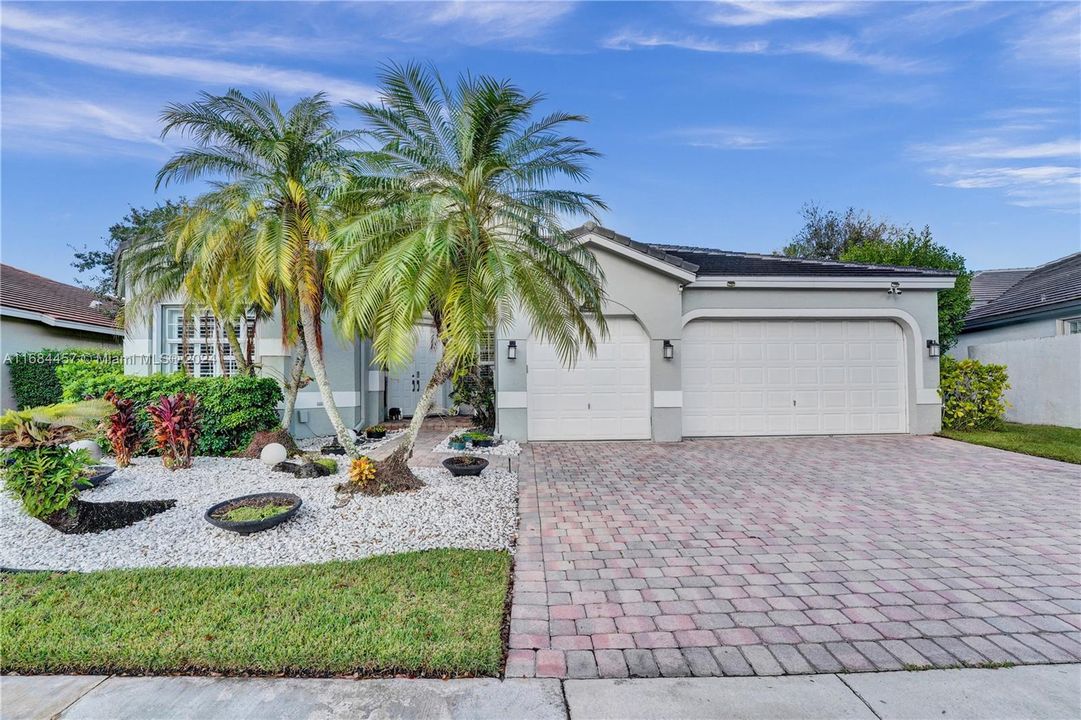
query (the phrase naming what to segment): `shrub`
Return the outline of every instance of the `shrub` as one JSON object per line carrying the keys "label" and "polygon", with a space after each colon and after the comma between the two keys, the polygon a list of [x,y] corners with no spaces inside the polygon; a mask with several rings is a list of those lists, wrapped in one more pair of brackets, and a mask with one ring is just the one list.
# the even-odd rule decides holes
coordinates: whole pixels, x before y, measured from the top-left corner
{"label": "shrub", "polygon": [[474,409],[474,423],[481,428],[491,429],[495,427],[495,396],[492,366],[477,366],[472,368],[457,372],[454,377],[451,398],[455,404],[468,404]]}
{"label": "shrub", "polygon": [[10,464],[4,469],[5,488],[11,495],[19,500],[27,514],[35,518],[44,519],[67,510],[79,492],[77,484],[93,461],[86,450],[71,451],[62,446],[43,446],[34,448],[20,448],[9,451]]}
{"label": "shrub", "polygon": [[[61,382],[58,377],[58,370],[72,364],[86,365],[84,372],[116,373],[122,371],[122,353],[118,350],[75,348],[63,349],[44,349],[34,352],[15,353],[6,359],[13,394],[18,408],[47,406],[60,402],[63,398]],[[81,397],[73,397],[68,400],[79,400]]]}
{"label": "shrub", "polygon": [[948,356],[942,356],[940,362],[940,393],[943,400],[943,426],[948,429],[994,429],[1000,426],[1008,404],[1004,397],[1005,390],[1009,388],[1007,369],[1005,365],[985,364],[973,359],[955,360]]}
{"label": "shrub", "polygon": [[130,400],[121,398],[112,389],[105,394],[105,399],[112,403],[116,411],[105,420],[105,433],[117,462],[118,467],[123,468],[129,466],[132,457],[138,450],[141,443],[141,438],[137,425],[134,402]]}
{"label": "shrub", "polygon": [[164,396],[155,404],[148,406],[147,411],[150,417],[153,436],[166,468],[173,470],[192,467],[192,451],[197,443],[199,432],[199,399],[193,394],[178,393],[173,396]]}
{"label": "shrub", "polygon": [[337,474],[339,467],[337,461],[332,458],[322,457],[313,457],[313,463],[325,469],[331,474]]}
{"label": "shrub", "polygon": [[195,378],[179,373],[169,375],[161,374],[147,376],[113,375],[81,378],[63,386],[65,394],[75,397],[103,397],[112,389],[118,397],[133,401],[136,408],[136,420],[140,436],[145,437],[149,433],[150,423],[146,408],[164,395],[186,393],[198,396],[202,411],[200,434],[196,452],[203,455],[221,455],[247,446],[255,432],[278,429],[281,421],[275,405],[283,399],[279,384],[274,379],[243,376],[224,378]]}

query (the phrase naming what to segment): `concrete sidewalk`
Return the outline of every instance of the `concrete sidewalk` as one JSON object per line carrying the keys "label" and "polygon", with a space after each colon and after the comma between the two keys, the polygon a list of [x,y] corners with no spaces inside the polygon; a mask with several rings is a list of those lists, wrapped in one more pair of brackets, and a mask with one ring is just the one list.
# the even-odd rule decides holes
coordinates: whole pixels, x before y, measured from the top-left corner
{"label": "concrete sidewalk", "polygon": [[263,720],[306,718],[401,718],[581,720],[713,719],[728,718],[778,720],[783,718],[878,719],[993,719],[1070,720],[1081,717],[1081,665],[1049,665],[996,669],[973,669],[770,677],[683,678],[623,680],[485,679],[445,681],[413,680],[253,679],[196,677],[0,676],[0,716],[1,720],[48,719],[126,720],[130,719]]}

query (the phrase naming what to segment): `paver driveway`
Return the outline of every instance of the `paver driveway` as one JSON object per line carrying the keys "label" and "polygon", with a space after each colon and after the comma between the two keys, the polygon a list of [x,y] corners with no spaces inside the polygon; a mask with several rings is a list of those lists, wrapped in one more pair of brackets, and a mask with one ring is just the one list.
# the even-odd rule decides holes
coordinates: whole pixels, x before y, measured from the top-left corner
{"label": "paver driveway", "polygon": [[675,444],[547,443],[527,445],[521,460],[521,530],[516,566],[507,675],[562,677],[811,673],[1003,662],[1024,664],[1081,660],[1081,467],[930,437],[875,437],[698,440]]}

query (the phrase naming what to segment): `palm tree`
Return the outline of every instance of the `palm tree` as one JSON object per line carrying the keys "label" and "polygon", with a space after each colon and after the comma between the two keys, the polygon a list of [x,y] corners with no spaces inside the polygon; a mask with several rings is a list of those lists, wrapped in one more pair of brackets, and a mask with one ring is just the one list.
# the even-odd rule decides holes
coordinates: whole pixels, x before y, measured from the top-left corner
{"label": "palm tree", "polygon": [[173,131],[189,134],[195,146],[177,152],[158,172],[157,185],[211,177],[213,189],[195,201],[197,223],[190,234],[197,263],[215,264],[217,256],[234,253],[246,260],[252,274],[254,290],[265,310],[273,307],[281,291],[296,308],[308,356],[326,411],[341,445],[355,455],[354,437],[341,419],[326,372],[321,331],[327,261],[326,241],[338,216],[334,203],[335,195],[349,174],[357,132],[337,129],[332,108],[322,93],[301,100],[285,113],[271,95],[246,96],[234,89],[219,97],[204,93],[198,101],[188,104],[169,104],[163,112],[163,138]]}
{"label": "palm tree", "polygon": [[380,469],[381,482],[412,488],[419,484],[406,465],[436,392],[457,368],[473,366],[481,343],[494,327],[507,326],[515,313],[525,314],[537,339],[554,344],[566,364],[574,363],[580,351],[595,352],[594,330],[608,332],[603,317],[603,275],[592,253],[566,235],[564,217],[589,216],[606,207],[597,196],[571,189],[553,189],[548,185],[559,178],[581,183],[589,177],[585,162],[599,154],[577,138],[561,134],[565,125],[586,121],[583,116],[557,112],[534,118],[542,96],[528,96],[509,82],[463,75],[452,89],[434,69],[393,65],[383,68],[380,102],[351,105],[361,114],[378,149],[362,154],[363,169],[346,194],[363,212],[345,222],[334,236],[336,260],[330,279],[340,298],[339,324],[344,333],[372,337],[376,362],[393,367],[408,360],[415,347],[414,324],[429,316],[442,345],[442,355],[416,407],[405,438]]}

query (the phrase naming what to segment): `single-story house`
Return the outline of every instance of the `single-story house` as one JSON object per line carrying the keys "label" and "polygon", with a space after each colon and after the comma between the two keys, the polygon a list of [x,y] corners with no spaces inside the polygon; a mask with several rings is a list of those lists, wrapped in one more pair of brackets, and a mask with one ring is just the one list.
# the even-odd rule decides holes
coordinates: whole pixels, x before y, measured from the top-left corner
{"label": "single-story house", "polygon": [[[95,294],[85,289],[56,281],[6,264],[0,264],[0,340],[5,360],[13,354],[49,349],[85,348],[120,349],[124,333],[104,310],[102,303]],[[15,408],[15,400],[11,388],[7,362],[0,364],[1,385],[0,407],[4,410]]]}
{"label": "single-story house", "polygon": [[[498,432],[518,440],[615,439],[673,441],[696,436],[896,433],[933,433],[939,429],[937,291],[954,286],[954,275],[944,271],[807,260],[674,245],[643,244],[590,222],[572,232],[593,251],[606,275],[608,337],[600,341],[595,356],[582,356],[574,368],[564,368],[552,348],[533,339],[525,321],[497,330],[490,345],[481,349],[481,361],[494,366]],[[356,427],[380,421],[394,407],[409,415],[438,358],[430,326],[418,328],[417,351],[410,366],[388,372],[374,364],[368,342],[344,342],[327,334],[327,363],[336,398],[345,420]],[[125,343],[126,354],[158,358],[142,365],[128,364],[129,373],[169,369],[160,356],[176,353],[180,342],[180,308],[176,303],[159,306],[150,321],[132,330]],[[256,350],[264,374],[281,378],[289,367],[290,350],[282,345],[276,320],[254,326]],[[293,429],[298,436],[330,433],[314,382],[300,393]],[[196,346],[213,348],[213,319],[189,329]],[[219,372],[214,352],[205,352],[207,361],[195,370],[198,375]],[[446,388],[436,405],[450,404]]]}
{"label": "single-story house", "polygon": [[1011,385],[1006,396],[1011,405],[1007,412],[1007,419],[1019,422],[1081,427],[1081,256],[1079,252],[1034,268],[991,270],[975,273],[972,282],[973,305],[966,319],[964,328],[950,352],[953,356],[1006,365]]}

